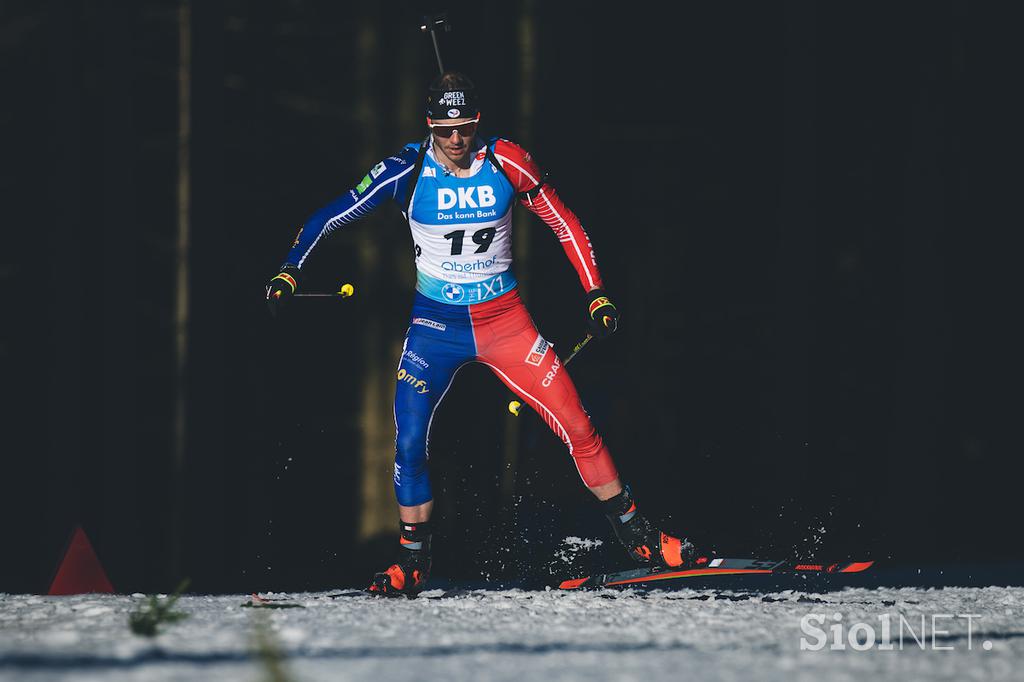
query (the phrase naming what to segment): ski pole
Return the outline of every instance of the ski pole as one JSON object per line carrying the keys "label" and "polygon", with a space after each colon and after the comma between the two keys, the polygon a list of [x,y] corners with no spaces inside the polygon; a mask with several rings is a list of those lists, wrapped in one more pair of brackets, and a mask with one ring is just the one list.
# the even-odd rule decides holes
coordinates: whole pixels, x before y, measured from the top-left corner
{"label": "ski pole", "polygon": [[440,74],[444,75],[444,69],[439,49],[439,46],[434,27],[443,28],[445,32],[449,32],[452,26],[448,23],[446,13],[441,14],[427,15],[423,17],[423,22],[420,26],[420,30],[424,32],[429,32],[432,39]]}
{"label": "ski pole", "polygon": [[[570,353],[561,363],[567,366],[578,353],[594,338],[589,332],[582,340],[575,345]],[[508,411],[515,416],[519,416],[522,405],[520,401],[514,399],[508,403]]]}
{"label": "ski pole", "polygon": [[337,292],[331,293],[301,293],[293,294],[297,297],[327,297],[331,298],[335,297],[346,298],[350,297],[354,295],[354,289],[353,285],[349,283],[344,283]]}

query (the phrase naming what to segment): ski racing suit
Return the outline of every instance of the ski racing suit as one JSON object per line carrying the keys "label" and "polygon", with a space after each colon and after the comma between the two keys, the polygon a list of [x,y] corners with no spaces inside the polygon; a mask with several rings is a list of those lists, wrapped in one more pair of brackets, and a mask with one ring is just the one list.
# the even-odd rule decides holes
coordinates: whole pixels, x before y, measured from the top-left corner
{"label": "ski racing suit", "polygon": [[486,364],[509,388],[541,415],[550,428],[564,441],[584,483],[591,488],[612,482],[618,475],[606,446],[585,412],[574,385],[553,348],[537,330],[518,293],[512,266],[511,232],[513,202],[517,199],[553,230],[586,290],[603,288],[592,246],[577,217],[563,204],[529,154],[515,143],[496,137],[483,142],[479,137],[469,177],[456,177],[437,161],[430,141],[411,144],[374,166],[356,187],[317,212],[305,223],[285,263],[301,268],[318,243],[335,230],[365,216],[390,199],[396,202],[411,227],[417,272],[416,294],[398,370],[394,410],[397,431],[394,482],[397,501],[404,506],[415,506],[432,500],[427,466],[429,433],[433,416],[459,368],[472,361]]}

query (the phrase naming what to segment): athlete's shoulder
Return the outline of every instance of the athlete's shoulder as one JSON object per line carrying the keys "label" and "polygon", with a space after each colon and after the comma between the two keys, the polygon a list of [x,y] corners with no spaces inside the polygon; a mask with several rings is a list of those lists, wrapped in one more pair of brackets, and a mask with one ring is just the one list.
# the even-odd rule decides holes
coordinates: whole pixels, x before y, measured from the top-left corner
{"label": "athlete's shoulder", "polygon": [[408,169],[415,163],[419,150],[419,143],[408,143],[401,148],[398,152],[381,160],[374,168],[380,174],[387,171],[393,172],[396,171],[400,172]]}
{"label": "athlete's shoulder", "polygon": [[417,150],[412,149],[407,145],[394,155],[384,158],[370,169],[355,188],[356,195],[363,195],[368,189],[378,187],[403,178],[411,171],[415,164]]}
{"label": "athlete's shoulder", "polygon": [[497,159],[517,190],[521,192],[533,189],[543,182],[543,173],[530,153],[520,145],[505,138],[498,137],[489,142]]}
{"label": "athlete's shoulder", "polygon": [[387,157],[380,162],[378,166],[382,164],[387,168],[392,169],[403,170],[411,166],[415,163],[420,147],[420,143],[414,142],[405,144],[396,154]]}
{"label": "athlete's shoulder", "polygon": [[422,140],[415,141],[406,143],[399,153],[403,158],[415,160],[423,143]]}
{"label": "athlete's shoulder", "polygon": [[521,163],[533,163],[532,155],[522,146],[516,142],[504,137],[493,137],[488,142],[497,156],[499,154],[511,160]]}

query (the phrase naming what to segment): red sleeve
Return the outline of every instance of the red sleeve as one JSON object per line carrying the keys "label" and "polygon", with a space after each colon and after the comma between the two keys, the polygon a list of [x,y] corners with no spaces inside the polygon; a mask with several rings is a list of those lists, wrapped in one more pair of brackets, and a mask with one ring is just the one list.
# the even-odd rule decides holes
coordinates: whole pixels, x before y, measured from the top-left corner
{"label": "red sleeve", "polygon": [[500,139],[495,144],[494,153],[517,193],[531,193],[521,197],[521,204],[542,219],[554,232],[570,261],[577,272],[584,289],[588,291],[603,287],[593,247],[577,216],[562,202],[553,188],[545,182],[543,174],[529,153],[521,147],[506,140]]}

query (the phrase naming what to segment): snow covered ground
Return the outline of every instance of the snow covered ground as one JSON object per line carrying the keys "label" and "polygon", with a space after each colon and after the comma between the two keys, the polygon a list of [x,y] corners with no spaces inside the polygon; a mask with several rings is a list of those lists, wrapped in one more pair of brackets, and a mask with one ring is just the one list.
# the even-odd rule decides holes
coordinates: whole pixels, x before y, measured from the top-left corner
{"label": "snow covered ground", "polygon": [[[509,590],[429,591],[416,600],[375,598],[354,592],[332,599],[326,593],[287,595],[303,608],[245,609],[248,596],[185,596],[177,607],[189,616],[152,640],[130,634],[127,615],[145,601],[140,595],[52,597],[0,594],[0,680],[162,681],[167,680],[375,680],[511,680],[831,680],[1024,680],[1024,588],[850,589],[819,594],[795,592],[761,593],[711,590],[570,592]],[[872,626],[875,635],[868,651],[853,650],[846,638],[853,628],[859,645],[869,640],[867,630],[857,622]],[[841,627],[846,650],[831,650],[833,624]],[[800,650],[820,643],[819,630],[829,641],[821,650]],[[924,650],[910,635],[908,627],[924,642]],[[890,635],[883,640],[886,619]]]}

